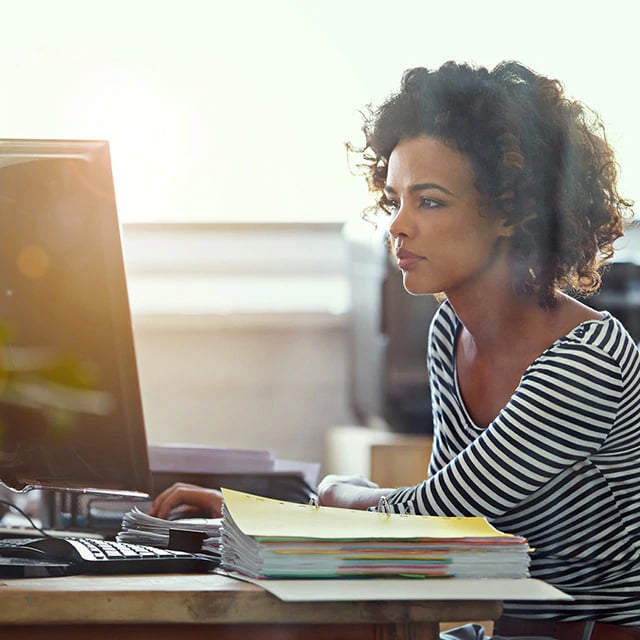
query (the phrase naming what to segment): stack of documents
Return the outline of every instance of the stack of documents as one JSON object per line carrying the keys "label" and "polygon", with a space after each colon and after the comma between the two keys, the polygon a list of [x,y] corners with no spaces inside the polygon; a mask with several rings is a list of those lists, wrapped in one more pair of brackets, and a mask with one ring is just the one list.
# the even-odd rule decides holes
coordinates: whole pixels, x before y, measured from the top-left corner
{"label": "stack of documents", "polygon": [[238,473],[249,472],[253,473],[274,471],[276,459],[274,452],[270,450],[250,449],[238,449],[198,445],[176,444],[167,445],[148,445],[149,466],[153,472],[198,473]]}
{"label": "stack of documents", "polygon": [[153,517],[135,507],[124,515],[122,522],[122,529],[116,536],[117,542],[146,545],[167,549],[170,545],[170,537],[172,531],[198,532],[203,534],[202,550],[215,553],[219,552],[221,537],[220,539],[221,519],[189,518],[170,520]]}
{"label": "stack of documents", "polygon": [[152,473],[197,474],[217,475],[230,474],[272,474],[289,473],[299,475],[311,488],[316,486],[320,470],[320,464],[316,462],[299,461],[278,459],[273,450],[218,447],[190,444],[167,444],[163,445],[148,445],[149,464]]}
{"label": "stack of documents", "polygon": [[223,488],[224,501],[222,527],[221,567],[228,571],[237,572],[256,578],[324,578],[378,576],[404,576],[482,578],[524,578],[529,576],[529,546],[525,538],[499,532],[483,518],[420,516],[389,514],[297,504],[274,500]]}

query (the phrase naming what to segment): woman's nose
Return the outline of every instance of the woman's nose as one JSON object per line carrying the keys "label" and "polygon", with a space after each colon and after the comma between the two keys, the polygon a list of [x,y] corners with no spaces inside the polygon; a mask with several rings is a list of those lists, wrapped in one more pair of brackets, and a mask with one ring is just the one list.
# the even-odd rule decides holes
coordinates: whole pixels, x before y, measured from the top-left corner
{"label": "woman's nose", "polygon": [[389,233],[394,238],[404,235],[404,236],[408,235],[408,222],[405,209],[401,206],[395,213],[393,216],[389,226]]}

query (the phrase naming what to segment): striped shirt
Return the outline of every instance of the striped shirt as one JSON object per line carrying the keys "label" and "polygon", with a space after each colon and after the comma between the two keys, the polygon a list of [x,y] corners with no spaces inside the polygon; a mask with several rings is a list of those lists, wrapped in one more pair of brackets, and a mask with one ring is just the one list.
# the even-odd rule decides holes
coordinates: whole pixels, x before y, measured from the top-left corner
{"label": "striped shirt", "polygon": [[477,426],[466,411],[456,379],[455,344],[461,324],[447,300],[437,310],[430,328],[428,359],[434,424],[434,441],[428,479],[416,486],[397,489],[387,496],[392,513],[483,516],[500,530],[527,537],[534,550],[531,560],[531,576],[548,582],[576,598],[573,602],[505,602],[505,615],[573,620],[589,618],[640,627],[640,352],[622,324],[606,311],[600,320],[585,321],[553,344],[529,366],[507,404],[487,428]]}

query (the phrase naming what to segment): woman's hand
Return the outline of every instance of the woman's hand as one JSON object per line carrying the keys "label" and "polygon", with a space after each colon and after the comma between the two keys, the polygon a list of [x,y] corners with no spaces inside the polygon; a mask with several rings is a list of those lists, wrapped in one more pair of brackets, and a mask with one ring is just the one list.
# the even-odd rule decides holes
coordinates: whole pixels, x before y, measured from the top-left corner
{"label": "woman's hand", "polygon": [[155,499],[150,510],[150,515],[162,518],[168,518],[171,511],[177,507],[181,507],[181,516],[187,517],[191,514],[204,513],[211,517],[220,517],[221,513],[223,498],[220,491],[201,487],[196,485],[184,483],[176,483],[158,495]]}
{"label": "woman's hand", "polygon": [[319,503],[324,506],[329,506],[356,509],[366,509],[371,506],[377,506],[380,497],[389,493],[390,489],[382,489],[375,483],[360,476],[328,475],[319,483],[318,492]]}

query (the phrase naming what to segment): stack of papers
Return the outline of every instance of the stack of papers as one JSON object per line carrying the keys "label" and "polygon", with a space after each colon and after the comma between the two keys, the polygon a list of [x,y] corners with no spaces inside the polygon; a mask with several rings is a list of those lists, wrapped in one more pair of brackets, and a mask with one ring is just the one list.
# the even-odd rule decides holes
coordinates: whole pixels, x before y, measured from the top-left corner
{"label": "stack of papers", "polygon": [[418,516],[389,514],[287,503],[223,488],[224,500],[222,530],[221,566],[228,571],[237,572],[255,578],[324,578],[378,576],[403,576],[481,578],[524,578],[529,576],[529,546],[525,538],[500,532],[482,518]]}
{"label": "stack of papers", "polygon": [[117,542],[146,545],[162,548],[169,548],[171,531],[192,531],[204,534],[201,550],[219,554],[220,540],[221,519],[189,518],[170,520],[154,517],[135,507],[124,515],[122,522],[122,529],[116,536]]}
{"label": "stack of papers", "polygon": [[149,466],[153,472],[196,473],[216,474],[249,472],[253,473],[274,471],[276,458],[274,452],[270,450],[250,449],[238,449],[200,445],[170,444],[166,445],[148,445]]}
{"label": "stack of papers", "polygon": [[278,459],[273,450],[218,447],[190,444],[148,445],[149,466],[153,473],[196,474],[218,475],[229,474],[269,474],[290,473],[298,475],[311,487],[316,487],[320,470],[320,463]]}

